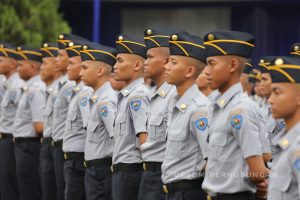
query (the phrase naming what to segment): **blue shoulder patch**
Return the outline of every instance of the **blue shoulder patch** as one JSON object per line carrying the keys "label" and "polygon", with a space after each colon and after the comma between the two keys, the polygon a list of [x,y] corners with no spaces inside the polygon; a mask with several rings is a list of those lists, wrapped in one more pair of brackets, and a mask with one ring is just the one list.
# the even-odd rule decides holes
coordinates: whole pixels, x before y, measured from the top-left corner
{"label": "blue shoulder patch", "polygon": [[297,159],[294,163],[294,168],[295,166],[296,170],[300,172],[300,159]]}
{"label": "blue shoulder patch", "polygon": [[104,106],[101,106],[100,109],[100,113],[101,117],[107,117],[108,113],[108,108],[105,104]]}
{"label": "blue shoulder patch", "polygon": [[133,110],[138,111],[141,106],[141,100],[133,100],[130,102],[130,106]]}
{"label": "blue shoulder patch", "polygon": [[80,105],[84,107],[85,106],[87,105],[88,99],[89,98],[85,97],[80,100]]}
{"label": "blue shoulder patch", "polygon": [[236,129],[240,129],[243,123],[243,119],[242,115],[238,114],[237,114],[233,116],[232,115],[230,123],[232,127]]}
{"label": "blue shoulder patch", "polygon": [[208,126],[208,119],[205,117],[203,117],[199,119],[194,122],[195,125],[197,129],[201,131],[205,131]]}

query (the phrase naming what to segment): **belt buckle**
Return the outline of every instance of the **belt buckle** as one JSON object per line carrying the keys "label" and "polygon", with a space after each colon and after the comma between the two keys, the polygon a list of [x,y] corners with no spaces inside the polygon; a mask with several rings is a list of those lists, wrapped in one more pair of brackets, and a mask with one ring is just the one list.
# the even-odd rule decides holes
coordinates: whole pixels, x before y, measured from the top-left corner
{"label": "belt buckle", "polygon": [[44,142],[44,138],[42,138],[44,137],[40,138],[40,143],[43,144]]}
{"label": "belt buckle", "polygon": [[88,162],[84,161],[84,167],[87,168],[87,163]]}
{"label": "belt buckle", "polygon": [[207,200],[211,200],[211,196],[207,195]]}
{"label": "belt buckle", "polygon": [[163,185],[163,190],[167,195],[169,193],[168,189],[166,185]]}
{"label": "belt buckle", "polygon": [[14,144],[16,143],[16,139],[14,137],[12,140]]}
{"label": "belt buckle", "polygon": [[111,165],[111,172],[114,173],[113,165]]}
{"label": "belt buckle", "polygon": [[3,138],[2,133],[0,133],[0,140]]}
{"label": "belt buckle", "polygon": [[52,146],[53,148],[54,146],[54,141],[51,142]]}
{"label": "belt buckle", "polygon": [[146,164],[144,161],[143,166],[144,171],[148,170],[147,169]]}
{"label": "belt buckle", "polygon": [[64,159],[67,160],[67,155],[68,154],[64,153]]}

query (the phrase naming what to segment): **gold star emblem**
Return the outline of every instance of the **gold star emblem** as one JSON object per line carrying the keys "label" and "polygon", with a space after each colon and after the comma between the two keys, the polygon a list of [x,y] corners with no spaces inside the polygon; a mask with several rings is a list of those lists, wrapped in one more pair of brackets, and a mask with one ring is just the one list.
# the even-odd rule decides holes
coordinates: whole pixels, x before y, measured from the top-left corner
{"label": "gold star emblem", "polygon": [[210,34],[207,36],[208,40],[212,41],[210,40],[214,40],[214,35],[213,34]]}
{"label": "gold star emblem", "polygon": [[166,94],[166,93],[163,89],[161,92],[160,90],[160,94],[163,98]]}
{"label": "gold star emblem", "polygon": [[78,92],[79,92],[80,88],[78,87],[76,87],[75,91]]}
{"label": "gold star emblem", "polygon": [[219,101],[220,105],[223,106],[224,105],[226,100],[224,99],[223,99]]}
{"label": "gold star emblem", "polygon": [[277,58],[275,61],[275,65],[282,65],[284,62],[282,58]]}
{"label": "gold star emblem", "polygon": [[98,96],[96,95],[95,94],[92,98],[93,101],[95,102],[97,100]]}

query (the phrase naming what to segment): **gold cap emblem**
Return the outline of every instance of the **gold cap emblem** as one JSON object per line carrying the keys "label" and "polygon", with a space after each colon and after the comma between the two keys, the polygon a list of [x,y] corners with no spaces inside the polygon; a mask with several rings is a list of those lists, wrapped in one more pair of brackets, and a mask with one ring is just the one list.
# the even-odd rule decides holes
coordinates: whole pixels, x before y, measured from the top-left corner
{"label": "gold cap emblem", "polygon": [[294,48],[294,51],[299,51],[299,46],[297,44]]}
{"label": "gold cap emblem", "polygon": [[88,49],[87,45],[85,45],[81,48],[84,50],[87,50]]}
{"label": "gold cap emblem", "polygon": [[124,37],[123,39],[123,36],[119,36],[118,39],[119,41],[123,41]]}
{"label": "gold cap emblem", "polygon": [[213,34],[209,34],[207,38],[209,39],[207,40],[211,40],[209,41],[214,40],[214,35]]}
{"label": "gold cap emblem", "polygon": [[282,65],[284,62],[282,58],[277,58],[275,61],[275,65]]}
{"label": "gold cap emblem", "polygon": [[74,46],[74,44],[75,43],[71,42],[69,43],[68,44],[69,48],[70,47]]}
{"label": "gold cap emblem", "polygon": [[150,29],[147,30],[147,35],[151,35],[152,34],[152,30]]}
{"label": "gold cap emblem", "polygon": [[171,38],[174,42],[175,41],[178,39],[178,36],[174,34],[174,36],[173,34]]}
{"label": "gold cap emblem", "polygon": [[43,46],[44,48],[48,48],[48,44],[46,43],[44,43]]}
{"label": "gold cap emblem", "polygon": [[4,48],[4,45],[2,44],[1,43],[0,48]]}
{"label": "gold cap emblem", "polygon": [[61,40],[64,39],[64,35],[59,35],[59,39]]}
{"label": "gold cap emblem", "polygon": [[17,47],[17,51],[21,51],[23,49],[20,47],[21,46]]}

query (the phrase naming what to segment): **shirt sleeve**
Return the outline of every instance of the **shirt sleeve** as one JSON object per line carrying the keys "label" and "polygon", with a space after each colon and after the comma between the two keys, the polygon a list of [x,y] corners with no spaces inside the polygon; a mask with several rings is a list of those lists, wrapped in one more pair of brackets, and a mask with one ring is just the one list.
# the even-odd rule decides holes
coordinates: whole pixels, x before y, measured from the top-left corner
{"label": "shirt sleeve", "polygon": [[197,111],[192,114],[190,122],[190,127],[191,131],[194,135],[198,142],[203,156],[203,158],[207,158],[208,145],[207,140],[209,128],[210,118],[210,113],[208,108],[206,108],[203,106],[202,108],[198,108]]}
{"label": "shirt sleeve", "polygon": [[147,126],[146,128],[148,111],[150,105],[149,102],[149,100],[146,94],[144,93],[137,93],[139,94],[134,94],[130,97],[129,98],[129,107],[130,115],[132,119],[136,136],[140,133],[145,132],[147,132]]}
{"label": "shirt sleeve", "polygon": [[83,124],[83,128],[86,128],[89,120],[90,110],[89,97],[89,93],[86,92],[82,94],[78,100],[79,102],[78,101],[80,112],[82,119]]}
{"label": "shirt sleeve", "polygon": [[116,100],[115,98],[107,98],[102,100],[101,100],[97,106],[98,106],[97,110],[98,116],[103,122],[107,131],[108,131],[110,138],[113,138],[114,134],[114,124],[115,114],[117,109]]}
{"label": "shirt sleeve", "polygon": [[237,108],[232,111],[229,117],[230,117],[230,123],[232,130],[233,135],[242,151],[243,155],[245,159],[252,156],[261,156],[262,154],[262,147],[261,140],[259,134],[260,129],[259,128],[259,122],[257,114],[253,109],[249,109],[248,110],[246,106],[242,106],[244,107]]}
{"label": "shirt sleeve", "polygon": [[[296,144],[292,149],[290,155],[288,156],[289,160],[289,164],[288,162],[289,167],[291,167],[292,172],[292,176],[296,178],[296,180],[298,191],[300,191],[300,148],[299,137],[298,140]],[[300,193],[297,195],[299,195],[298,198],[300,198]]]}
{"label": "shirt sleeve", "polygon": [[45,108],[45,95],[43,91],[39,89],[32,89],[32,90],[28,92],[28,96],[27,98],[31,112],[32,118],[32,122],[43,122],[44,120],[43,116],[43,112]]}
{"label": "shirt sleeve", "polygon": [[262,153],[271,153],[271,146],[268,136],[267,128],[266,123],[261,114],[261,113],[258,112],[258,116],[259,120],[260,130],[259,134],[262,145]]}

